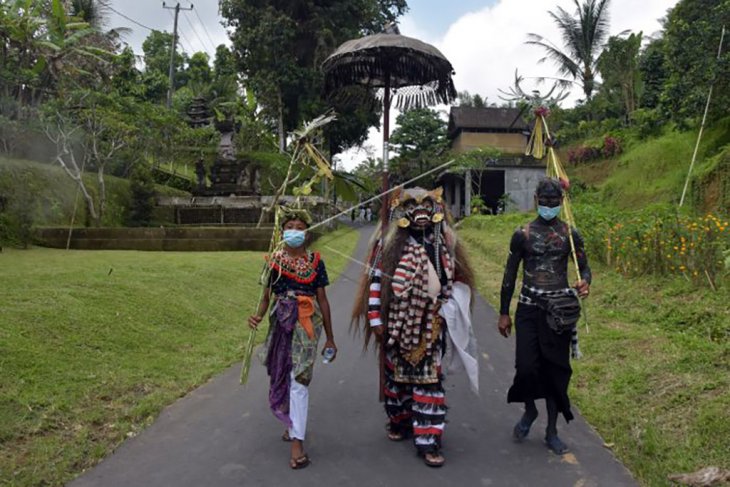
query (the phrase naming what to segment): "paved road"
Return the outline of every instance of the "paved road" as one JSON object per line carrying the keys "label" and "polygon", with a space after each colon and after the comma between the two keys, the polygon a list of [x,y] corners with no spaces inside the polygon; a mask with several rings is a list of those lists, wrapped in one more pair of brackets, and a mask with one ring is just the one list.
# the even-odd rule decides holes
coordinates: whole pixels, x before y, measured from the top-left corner
{"label": "paved road", "polygon": [[[479,297],[474,308],[474,323],[480,348],[480,398],[470,392],[465,376],[455,375],[447,378],[447,399],[450,407],[443,451],[448,463],[441,469],[428,469],[416,455],[411,442],[393,443],[385,439],[383,407],[378,403],[376,359],[373,353],[362,353],[360,341],[349,334],[349,313],[360,269],[354,262],[327,291],[332,305],[336,339],[340,352],[337,361],[329,365],[317,364],[311,389],[310,418],[306,447],[313,464],[301,471],[288,469],[289,445],[279,439],[283,429],[267,408],[267,379],[264,368],[255,362],[246,389],[238,384],[240,365],[236,365],[164,410],[153,425],[121,446],[103,462],[68,485],[72,487],[130,487],[277,486],[288,485],[324,487],[333,486],[532,486],[541,485],[582,487],[603,486],[633,486],[637,484],[580,415],[570,425],[558,424],[562,436],[573,452],[562,457],[551,454],[541,442],[545,425],[543,411],[526,443],[516,444],[511,441],[511,428],[522,412],[519,406],[506,404],[506,392],[512,380],[514,341],[501,338],[495,331],[496,313]],[[364,255],[367,229],[363,229],[356,255]]]}

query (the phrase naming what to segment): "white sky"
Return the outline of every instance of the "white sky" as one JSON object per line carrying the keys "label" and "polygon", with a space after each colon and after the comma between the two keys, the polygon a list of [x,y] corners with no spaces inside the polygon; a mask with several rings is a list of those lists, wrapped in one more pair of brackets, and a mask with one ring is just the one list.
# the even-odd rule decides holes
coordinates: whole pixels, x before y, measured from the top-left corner
{"label": "white sky", "polygon": [[[543,52],[537,47],[524,44],[528,32],[537,33],[558,44],[561,39],[547,12],[559,5],[573,13],[574,5],[572,0],[482,0],[470,0],[462,5],[467,11],[455,5],[451,12],[464,12],[457,16],[444,14],[442,0],[410,0],[410,11],[400,20],[401,33],[434,44],[454,65],[456,89],[486,96],[489,102],[500,102],[498,89],[507,89],[513,84],[515,69],[527,79],[522,88],[531,89],[530,77],[555,76],[555,69],[550,63],[538,64]],[[215,45],[230,42],[218,16],[218,0],[196,0],[194,4],[195,11],[181,12],[179,24],[182,48],[189,53],[203,50],[213,56]],[[626,30],[643,31],[646,37],[662,29],[659,21],[678,0],[612,0],[610,7],[610,33],[614,35]],[[162,9],[162,1],[138,0],[112,0],[111,5],[116,10],[149,28],[172,31],[172,12]],[[382,136],[378,130],[371,128],[368,140],[362,148],[351,149],[338,157],[340,163],[347,169],[353,168],[370,153],[378,157],[382,156]],[[134,30],[126,39],[136,52],[141,54],[141,44],[150,31],[114,13],[108,27],[127,26]],[[579,98],[580,90],[576,89],[566,103],[570,104]],[[180,6],[189,7],[191,2],[182,1]],[[397,113],[392,113],[393,123]],[[168,6],[177,3],[170,0]],[[447,111],[449,107],[438,107]]]}

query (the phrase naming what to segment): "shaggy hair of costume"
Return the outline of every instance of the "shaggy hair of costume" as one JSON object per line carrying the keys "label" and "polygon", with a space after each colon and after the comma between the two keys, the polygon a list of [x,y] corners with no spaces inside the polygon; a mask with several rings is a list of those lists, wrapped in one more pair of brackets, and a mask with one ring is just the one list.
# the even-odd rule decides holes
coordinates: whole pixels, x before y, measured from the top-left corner
{"label": "shaggy hair of costume", "polygon": [[[381,283],[381,317],[383,325],[387,327],[388,311],[392,296],[391,278],[399,262],[410,233],[408,228],[400,228],[395,221],[390,223],[385,237],[380,266],[382,272]],[[380,232],[376,232],[370,246],[368,266],[361,278],[352,314],[351,326],[356,333],[362,332],[365,338],[364,347],[368,347],[373,334],[367,318],[370,280],[370,268],[377,253],[380,239]],[[442,222],[431,226],[432,231],[439,228],[445,239],[446,249],[452,257],[454,262],[454,279],[465,283],[474,291],[474,273],[469,263],[465,249],[458,239],[450,224],[452,220],[450,215],[446,213],[446,219]]]}

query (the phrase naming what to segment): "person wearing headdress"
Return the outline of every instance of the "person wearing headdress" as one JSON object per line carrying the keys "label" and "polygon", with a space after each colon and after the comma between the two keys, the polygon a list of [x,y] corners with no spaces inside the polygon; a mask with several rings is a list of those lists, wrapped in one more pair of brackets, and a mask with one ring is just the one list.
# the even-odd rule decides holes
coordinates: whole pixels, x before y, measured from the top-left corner
{"label": "person wearing headdress", "polygon": [[267,336],[261,355],[270,378],[269,404],[274,416],[287,426],[282,439],[291,443],[290,468],[295,469],[304,468],[311,462],[304,449],[309,399],[308,387],[312,378],[318,343],[323,329],[327,339],[322,352],[330,362],[335,359],[337,350],[333,335],[330,308],[325,289],[329,283],[325,264],[318,252],[308,251],[306,245],[308,239],[307,230],[313,221],[307,211],[301,209],[283,208],[280,222],[283,238],[283,247],[268,257],[269,277],[263,299],[256,314],[249,317],[249,326],[255,329],[259,326],[268,310],[270,324]]}
{"label": "person wearing headdress", "polygon": [[[573,419],[568,394],[568,387],[572,371],[570,364],[571,343],[574,357],[578,357],[576,327],[580,314],[579,298],[588,297],[592,275],[580,233],[559,218],[563,197],[563,187],[557,179],[543,178],[538,184],[535,196],[538,217],[524,227],[515,230],[510,243],[510,250],[503,277],[498,330],[505,338],[511,334],[510,302],[513,296],[520,262],[523,266],[523,281],[515,316],[516,346],[516,372],[513,383],[508,392],[508,402],[519,402],[525,405],[525,412],[513,429],[513,438],[521,442],[528,436],[532,424],[539,415],[534,400],[545,399],[547,412],[546,446],[559,455],[569,450],[557,433],[557,419],[560,412],[567,422]],[[581,278],[570,288],[568,277],[568,264],[574,246]]]}
{"label": "person wearing headdress", "polygon": [[393,441],[400,441],[412,436],[417,451],[429,467],[441,467],[445,461],[441,448],[446,416],[446,400],[443,379],[447,366],[464,366],[474,391],[478,391],[478,369],[476,343],[471,325],[471,300],[473,284],[473,274],[463,249],[451,227],[440,188],[430,191],[420,188],[395,190],[392,197],[389,224],[382,238],[375,239],[370,251],[368,268],[361,281],[360,300],[353,311],[353,324],[364,330],[365,347],[375,335],[381,351],[382,394],[388,419],[386,436]]}

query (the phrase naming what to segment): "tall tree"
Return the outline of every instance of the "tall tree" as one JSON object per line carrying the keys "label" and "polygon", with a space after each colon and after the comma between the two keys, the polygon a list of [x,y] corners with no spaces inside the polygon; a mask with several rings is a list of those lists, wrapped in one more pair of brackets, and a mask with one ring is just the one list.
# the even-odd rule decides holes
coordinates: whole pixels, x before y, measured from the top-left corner
{"label": "tall tree", "polygon": [[587,100],[590,100],[596,87],[597,63],[605,40],[608,34],[609,22],[608,6],[611,0],[584,0],[582,4],[577,0],[573,0],[576,10],[574,14],[569,13],[561,7],[557,7],[555,11],[548,11],[550,16],[560,31],[564,46],[563,50],[542,36],[534,33],[528,34],[527,44],[539,46],[545,51],[546,55],[540,62],[550,60],[554,62],[562,76],[567,76],[580,85]]}
{"label": "tall tree", "polygon": [[321,102],[322,76],[319,66],[338,45],[348,39],[380,31],[387,22],[393,21],[407,10],[406,0],[366,0],[303,2],[298,0],[221,0],[220,8],[228,26],[233,29],[231,36],[240,67],[246,78],[246,85],[253,88],[268,117],[277,121],[280,143],[283,147],[286,132],[292,130],[303,120],[320,114],[324,108]]}
{"label": "tall tree", "polygon": [[[391,171],[404,181],[424,173],[438,165],[442,155],[448,144],[447,135],[447,123],[433,110],[425,108],[411,110],[399,115],[396,120],[397,127],[393,132],[390,141],[398,152],[398,157],[393,160]],[[433,177],[428,179],[433,181]]]}
{"label": "tall tree", "polygon": [[109,5],[99,0],[70,0],[70,8],[73,16],[82,20],[91,26],[96,32],[94,40],[97,44],[102,46],[110,50],[116,50],[119,46],[119,42],[124,35],[131,33],[131,29],[123,27],[115,27],[107,30],[111,13],[111,10]]}
{"label": "tall tree", "polygon": [[643,108],[656,108],[659,104],[661,94],[665,84],[667,75],[666,70],[666,63],[664,55],[664,38],[660,37],[649,42],[640,55],[639,62],[639,68],[643,85],[643,89],[640,99],[640,106]]}
{"label": "tall tree", "polygon": [[203,52],[196,52],[189,58],[187,69],[187,77],[189,83],[208,84],[212,81],[212,72],[209,63],[209,55]]}
{"label": "tall tree", "polygon": [[662,99],[663,105],[670,110],[673,118],[683,124],[687,118],[701,118],[711,82],[715,83],[709,115],[710,120],[726,116],[730,108],[730,50],[728,46],[730,39],[730,33],[726,32],[722,57],[718,63],[717,55],[722,27],[730,28],[730,2],[713,0],[681,0],[669,13],[665,27],[665,58],[668,77]]}
{"label": "tall tree", "polygon": [[458,93],[458,106],[463,107],[467,107],[484,108],[488,106],[487,97],[483,97],[477,93],[473,95],[469,92],[465,90]]}
{"label": "tall tree", "polygon": [[623,106],[627,119],[637,107],[642,87],[639,65],[639,55],[642,39],[642,32],[634,33],[624,38],[616,36],[609,38],[605,48],[599,59],[598,67],[603,79],[601,90],[605,92],[610,99],[618,99]]}

